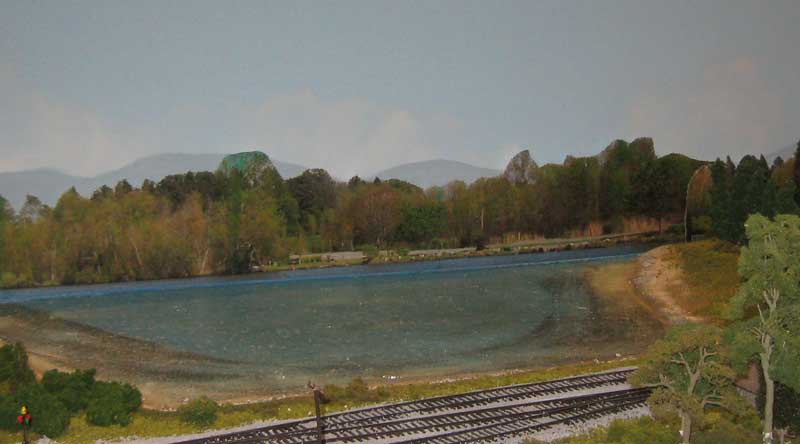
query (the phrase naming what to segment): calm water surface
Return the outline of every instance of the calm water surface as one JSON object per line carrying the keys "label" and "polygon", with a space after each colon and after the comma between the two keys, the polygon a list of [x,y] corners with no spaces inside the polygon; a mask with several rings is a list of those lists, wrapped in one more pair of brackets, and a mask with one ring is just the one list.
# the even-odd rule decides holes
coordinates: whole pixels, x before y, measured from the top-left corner
{"label": "calm water surface", "polygon": [[604,315],[583,279],[586,267],[606,261],[629,259],[646,249],[638,245],[604,249],[525,255],[462,259],[419,263],[312,270],[231,277],[0,292],[0,303],[19,303],[70,321],[181,350],[233,361],[238,369],[250,376],[251,383],[280,389],[295,386],[309,379],[342,382],[356,376],[378,378],[389,375],[415,377],[525,367],[611,354],[635,342],[642,332],[632,331],[626,318]]}

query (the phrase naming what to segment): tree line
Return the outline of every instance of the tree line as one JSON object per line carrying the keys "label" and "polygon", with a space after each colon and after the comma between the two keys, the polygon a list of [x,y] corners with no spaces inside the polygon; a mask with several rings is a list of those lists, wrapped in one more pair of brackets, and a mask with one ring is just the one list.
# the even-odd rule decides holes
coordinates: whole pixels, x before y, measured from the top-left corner
{"label": "tree line", "polygon": [[346,182],[337,182],[323,169],[310,169],[295,178],[283,179],[264,154],[250,158],[247,164],[220,167],[216,172],[193,172],[168,176],[157,182],[147,180],[137,188],[123,180],[113,188],[104,185],[87,198],[69,188],[51,208],[32,195],[16,213],[5,200],[0,201],[0,282],[5,287],[106,282],[245,272],[255,266],[285,261],[289,254],[360,249],[366,245],[380,248],[455,247],[485,244],[511,234],[530,236],[564,236],[578,232],[597,234],[623,231],[628,217],[672,221],[682,214],[687,183],[701,162],[678,154],[656,157],[651,138],[630,142],[616,140],[600,156],[569,158],[563,163],[533,167],[524,181],[510,180],[505,176],[482,178],[469,185],[459,181],[425,190],[397,179],[365,181],[356,176]]}
{"label": "tree line", "polygon": [[800,201],[800,163],[797,159],[800,154],[800,141],[794,157],[785,161],[778,156],[770,167],[763,155],[759,157],[751,155],[744,156],[736,166],[729,157],[724,161],[718,159],[710,165],[711,180],[710,203],[705,214],[710,222],[700,223],[718,237],[740,245],[746,241],[745,230],[745,221],[749,215],[758,213],[768,217],[773,217],[778,214],[798,214]]}

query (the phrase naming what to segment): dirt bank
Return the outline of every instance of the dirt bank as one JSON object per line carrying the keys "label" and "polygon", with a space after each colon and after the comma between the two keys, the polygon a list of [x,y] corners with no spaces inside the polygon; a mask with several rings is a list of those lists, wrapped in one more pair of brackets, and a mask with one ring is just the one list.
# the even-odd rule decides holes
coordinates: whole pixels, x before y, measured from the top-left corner
{"label": "dirt bank", "polygon": [[634,261],[609,263],[596,266],[587,270],[587,279],[594,293],[617,303],[617,308],[622,307],[623,312],[637,306],[638,312],[656,319],[665,326],[689,322],[700,322],[706,320],[702,317],[693,315],[681,306],[680,301],[690,299],[690,289],[686,283],[681,265],[673,246],[665,245],[653,249],[643,254]]}
{"label": "dirt bank", "polygon": [[700,322],[705,320],[701,317],[693,315],[684,309],[677,301],[689,299],[689,288],[685,281],[680,263],[671,245],[664,245],[651,250],[639,257],[637,263],[637,273],[632,282],[640,296],[659,311],[669,324],[678,324],[688,322]]}
{"label": "dirt bank", "polygon": [[224,383],[237,379],[240,368],[233,363],[196,354],[173,350],[153,343],[106,332],[80,324],[53,317],[45,313],[16,305],[5,304],[0,306],[0,344],[22,342],[28,351],[30,366],[38,376],[47,371],[53,369],[65,370],[95,368],[99,379],[108,380],[123,380],[137,386],[142,391],[147,407],[161,408],[179,403],[186,398],[206,391],[225,392]]}

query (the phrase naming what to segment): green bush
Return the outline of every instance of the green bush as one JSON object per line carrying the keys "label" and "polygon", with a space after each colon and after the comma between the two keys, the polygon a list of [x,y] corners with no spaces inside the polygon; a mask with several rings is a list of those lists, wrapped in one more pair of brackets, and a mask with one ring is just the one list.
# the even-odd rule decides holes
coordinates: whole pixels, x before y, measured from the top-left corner
{"label": "green bush", "polygon": [[675,430],[662,422],[657,422],[648,416],[634,420],[616,420],[608,427],[606,442],[617,444],[674,444],[677,439],[677,434]]}
{"label": "green bush", "polygon": [[694,233],[701,233],[706,234],[711,232],[712,228],[712,221],[711,217],[707,216],[697,216],[692,218],[691,228]]}
{"label": "green bush", "polygon": [[25,348],[20,342],[16,344],[7,344],[0,348],[0,395],[5,394],[13,394],[17,388],[26,385],[35,384],[35,378],[34,374],[28,365],[28,357]]}
{"label": "green bush", "polygon": [[44,389],[60,400],[71,413],[75,413],[86,408],[92,391],[95,385],[95,369],[84,370],[86,371],[76,370],[71,373],[60,372],[57,370],[50,370],[44,374],[41,383]]}
{"label": "green bush", "polygon": [[10,272],[2,272],[0,275],[0,288],[12,289],[17,287],[17,280],[16,275]]}
{"label": "green bush", "polygon": [[369,260],[378,256],[380,251],[379,248],[373,245],[365,245],[357,246],[356,250],[362,252]]}
{"label": "green bush", "polygon": [[113,424],[128,425],[131,419],[131,414],[137,410],[141,405],[141,393],[135,388],[129,385],[116,382],[96,382],[90,396],[86,410],[87,419],[90,424],[102,426],[108,426]]}
{"label": "green bush", "polygon": [[696,433],[692,441],[696,444],[718,444],[722,443],[729,444],[743,444],[758,443],[761,437],[759,431],[747,428],[729,421],[722,421],[712,429]]}
{"label": "green bush", "polygon": [[9,430],[16,430],[16,418],[19,413],[20,408],[12,396],[8,395],[0,395],[0,429]]}
{"label": "green bush", "polygon": [[26,385],[18,389],[14,397],[16,404],[12,418],[16,418],[20,406],[25,405],[32,417],[31,430],[36,433],[52,438],[59,436],[67,429],[70,419],[70,414],[66,407],[54,396],[46,391],[41,385]]}
{"label": "green bush", "polygon": [[373,402],[378,402],[386,399],[389,395],[385,387],[380,387],[374,389],[370,389],[363,379],[357,378],[351,381],[347,386],[343,387],[332,385],[326,385],[324,389],[325,397],[328,401],[334,401],[343,403],[358,404]]}
{"label": "green bush", "polygon": [[671,225],[666,229],[666,233],[668,234],[677,235],[684,235],[685,233],[685,225],[682,223],[678,223],[680,224],[675,224]]}
{"label": "green bush", "polygon": [[219,405],[212,399],[203,396],[179,407],[178,412],[182,422],[199,426],[209,426],[215,422],[219,409]]}

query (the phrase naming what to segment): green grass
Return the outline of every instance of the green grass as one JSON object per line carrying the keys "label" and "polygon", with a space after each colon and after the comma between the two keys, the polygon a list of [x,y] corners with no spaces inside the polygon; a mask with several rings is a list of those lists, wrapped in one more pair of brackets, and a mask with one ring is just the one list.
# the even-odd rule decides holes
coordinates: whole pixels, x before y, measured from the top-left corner
{"label": "green grass", "polygon": [[689,290],[679,302],[686,309],[692,313],[706,317],[713,321],[722,322],[724,309],[727,303],[737,290],[739,282],[737,267],[739,252],[738,246],[721,240],[713,239],[695,242],[671,245],[683,272],[685,282]]}
{"label": "green grass", "polygon": [[[633,359],[595,363],[582,363],[547,369],[502,375],[486,375],[448,382],[388,385],[370,389],[361,383],[354,382],[346,387],[326,386],[326,393],[333,399],[323,406],[323,413],[330,413],[377,403],[410,400],[457,393],[506,385],[549,380],[585,373],[597,372],[619,367],[637,365],[640,361]],[[88,444],[99,440],[110,441],[131,437],[145,438],[188,434],[199,432],[202,428],[181,422],[177,412],[143,410],[136,413],[128,426],[99,427],[88,424],[84,415],[73,417],[67,432],[55,440],[65,444]],[[223,405],[213,425],[209,429],[229,428],[266,420],[302,418],[313,415],[313,402],[310,395],[237,406]],[[21,435],[0,431],[0,444],[9,444],[21,441]]]}

